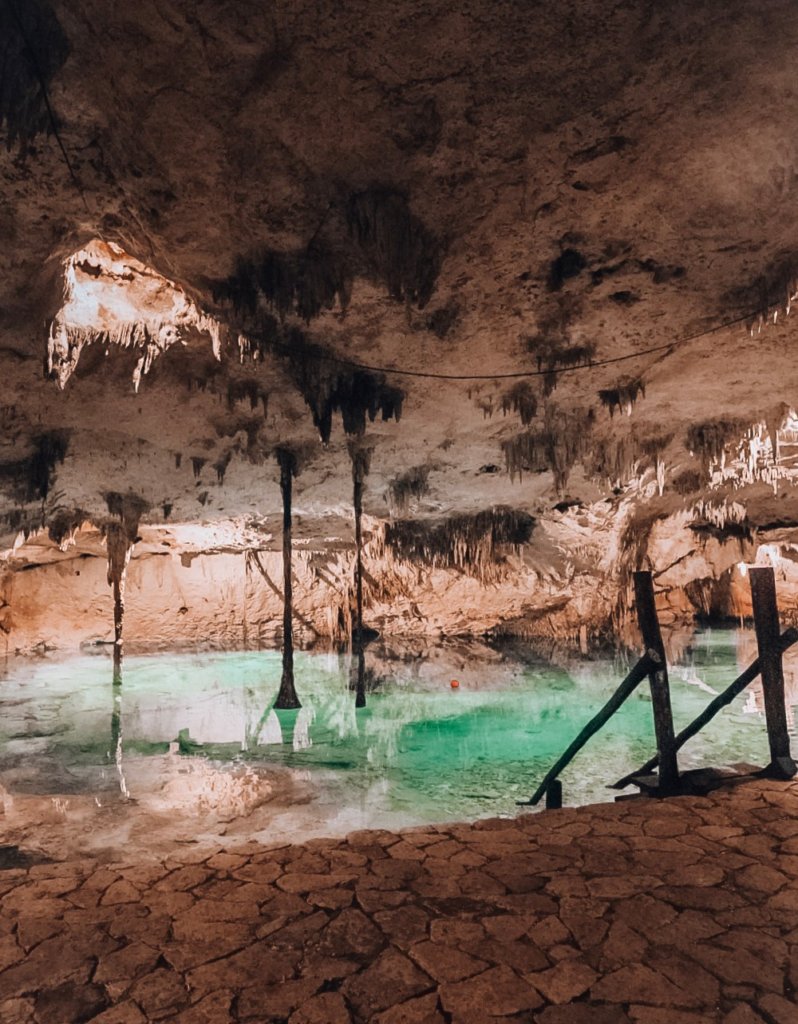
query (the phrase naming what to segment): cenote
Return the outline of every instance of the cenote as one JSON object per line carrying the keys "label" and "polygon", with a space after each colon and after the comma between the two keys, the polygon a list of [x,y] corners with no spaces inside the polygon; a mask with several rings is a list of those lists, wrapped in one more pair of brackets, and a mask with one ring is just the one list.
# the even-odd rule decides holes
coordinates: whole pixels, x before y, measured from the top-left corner
{"label": "cenote", "polygon": [[[426,658],[375,647],[369,650],[367,706],[356,709],[350,658],[340,654],[297,653],[295,674],[302,710],[276,712],[272,706],[280,683],[280,654],[268,651],[127,655],[122,686],[113,686],[111,659],[105,650],[73,656],[9,660],[0,687],[0,798],[5,803],[7,837],[47,854],[63,848],[99,849],[120,843],[153,851],[183,843],[217,843],[245,838],[276,842],[339,834],[364,827],[389,828],[518,813],[517,801],[527,799],[553,761],[614,690],[627,664],[620,656],[553,653],[549,657],[481,648],[443,649]],[[606,786],[650,756],[654,748],[650,700],[645,684],[563,774],[565,804],[609,801],[615,794]],[[712,630],[694,633],[671,667],[672,700],[677,731],[732,679],[756,646],[749,630]],[[753,687],[681,750],[681,767],[767,762],[767,744],[760,691]],[[785,662],[789,693],[793,692],[790,657]]]}

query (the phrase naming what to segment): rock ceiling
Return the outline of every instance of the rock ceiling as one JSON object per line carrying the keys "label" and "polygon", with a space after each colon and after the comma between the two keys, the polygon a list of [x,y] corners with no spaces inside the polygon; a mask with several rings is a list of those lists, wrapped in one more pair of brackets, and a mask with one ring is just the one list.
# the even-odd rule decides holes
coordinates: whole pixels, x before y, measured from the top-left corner
{"label": "rock ceiling", "polygon": [[686,509],[705,525],[732,501],[742,504],[745,529],[798,523],[792,484],[793,407],[798,405],[797,324],[784,314],[798,271],[796,21],[790,0],[710,2],[440,2],[148,0],[119,6],[93,0],[0,0],[0,132],[10,143],[0,157],[0,535],[8,551],[19,532],[53,524],[56,543],[78,522],[109,515],[108,495],[134,492],[150,506],[144,524],[249,521],[266,535],[280,520],[274,447],[292,444],[302,457],[295,493],[299,535],[332,545],[351,541],[351,477],[346,434],[373,449],[364,509],[376,522],[394,514],[436,521],[507,505],[550,525],[545,558],[579,562],[580,524],[566,511],[606,501],[649,522]]}

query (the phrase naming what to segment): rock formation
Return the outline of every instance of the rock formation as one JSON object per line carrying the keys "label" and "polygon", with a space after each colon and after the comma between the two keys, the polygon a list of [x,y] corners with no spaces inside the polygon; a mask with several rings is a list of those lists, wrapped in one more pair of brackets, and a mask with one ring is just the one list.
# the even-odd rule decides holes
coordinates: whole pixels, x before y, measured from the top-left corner
{"label": "rock formation", "polygon": [[[0,176],[0,638],[8,650],[122,637],[96,569],[107,558],[120,626],[127,566],[126,638],[240,643],[280,634],[281,605],[269,582],[279,570],[281,496],[272,471],[275,447],[303,450],[302,474],[293,481],[296,627],[303,637],[351,638],[353,589],[362,581],[367,623],[380,631],[578,636],[623,631],[634,568],[654,568],[664,620],[746,614],[744,567],[757,560],[778,565],[786,614],[796,616],[798,373],[792,351],[798,254],[793,81],[798,32],[789,0],[757,5],[731,0],[720,16],[710,5],[582,2],[568,17],[555,6],[476,0],[468,5],[292,2],[187,5],[180,0],[113,6],[95,0],[0,2]],[[354,570],[349,444],[368,430],[369,488],[362,492],[362,574]],[[108,488],[141,500],[137,526],[108,510]],[[226,616],[208,611],[200,595],[202,575],[227,587],[212,592]]]}

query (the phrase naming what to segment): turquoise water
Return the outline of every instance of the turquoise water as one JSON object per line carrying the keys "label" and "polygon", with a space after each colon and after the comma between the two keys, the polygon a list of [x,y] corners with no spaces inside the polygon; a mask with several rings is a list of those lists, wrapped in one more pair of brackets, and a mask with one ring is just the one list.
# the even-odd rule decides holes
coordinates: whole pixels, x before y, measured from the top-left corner
{"label": "turquoise water", "polygon": [[[67,831],[73,824],[99,841],[104,829],[139,831],[169,825],[189,839],[193,833],[310,835],[368,826],[384,827],[517,813],[516,801],[529,797],[546,770],[615,689],[627,666],[616,657],[557,656],[547,662],[525,653],[522,659],[480,648],[458,652],[449,665],[445,650],[429,660],[391,656],[376,646],[367,653],[371,686],[365,709],[356,709],[349,660],[339,655],[299,653],[295,660],[296,687],[303,705],[299,712],[272,711],[282,667],[278,652],[128,655],[121,687],[112,687],[108,653],[9,662],[0,683],[0,794],[15,811],[7,820],[27,838],[55,825]],[[651,708],[645,683],[562,776],[565,803],[599,802],[615,797],[605,786],[646,760],[654,750]],[[754,656],[750,633],[730,630],[698,633],[670,672],[677,732]],[[761,694],[754,692],[740,698],[681,752],[683,767],[767,761]],[[456,691],[448,683],[455,674],[463,680]]]}

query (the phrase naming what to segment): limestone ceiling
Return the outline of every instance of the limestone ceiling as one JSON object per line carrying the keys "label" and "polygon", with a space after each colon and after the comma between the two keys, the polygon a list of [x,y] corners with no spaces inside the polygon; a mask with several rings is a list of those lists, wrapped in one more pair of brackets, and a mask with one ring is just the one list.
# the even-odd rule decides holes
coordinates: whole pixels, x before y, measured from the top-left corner
{"label": "limestone ceiling", "polygon": [[[297,488],[297,513],[329,536],[342,535],[349,512],[351,478],[339,410],[365,411],[365,442],[374,448],[366,511],[385,517],[396,480],[414,471],[425,480],[409,505],[412,514],[434,516],[504,504],[543,515],[562,499],[593,501],[660,465],[666,495],[683,473],[706,468],[708,451],[690,454],[688,430],[722,419],[736,422],[735,444],[750,426],[798,404],[795,327],[789,318],[750,336],[745,324],[783,301],[798,269],[796,154],[798,25],[791,0],[654,2],[378,2],[163,0],[112,5],[98,0],[0,0],[0,16],[18,92],[3,83],[2,134],[47,126],[47,115],[25,106],[44,77],[60,132],[15,139],[0,158],[0,531],[8,543],[19,527],[74,510],[106,515],[108,492],[136,491],[151,505],[150,520],[201,521],[275,512],[279,499],[271,448],[292,442],[305,453]],[[457,381],[387,375],[352,380],[352,367],[319,359],[319,352],[371,366],[458,375],[540,372],[590,360],[600,363],[653,347],[660,350],[636,359],[528,379]],[[82,274],[81,313],[63,312],[65,259]],[[333,407],[330,443],[322,448],[317,430],[327,400]],[[742,321],[669,351],[660,347],[732,321]],[[20,31],[36,56],[34,70],[20,56]],[[51,368],[64,386],[42,374],[50,336]]]}

